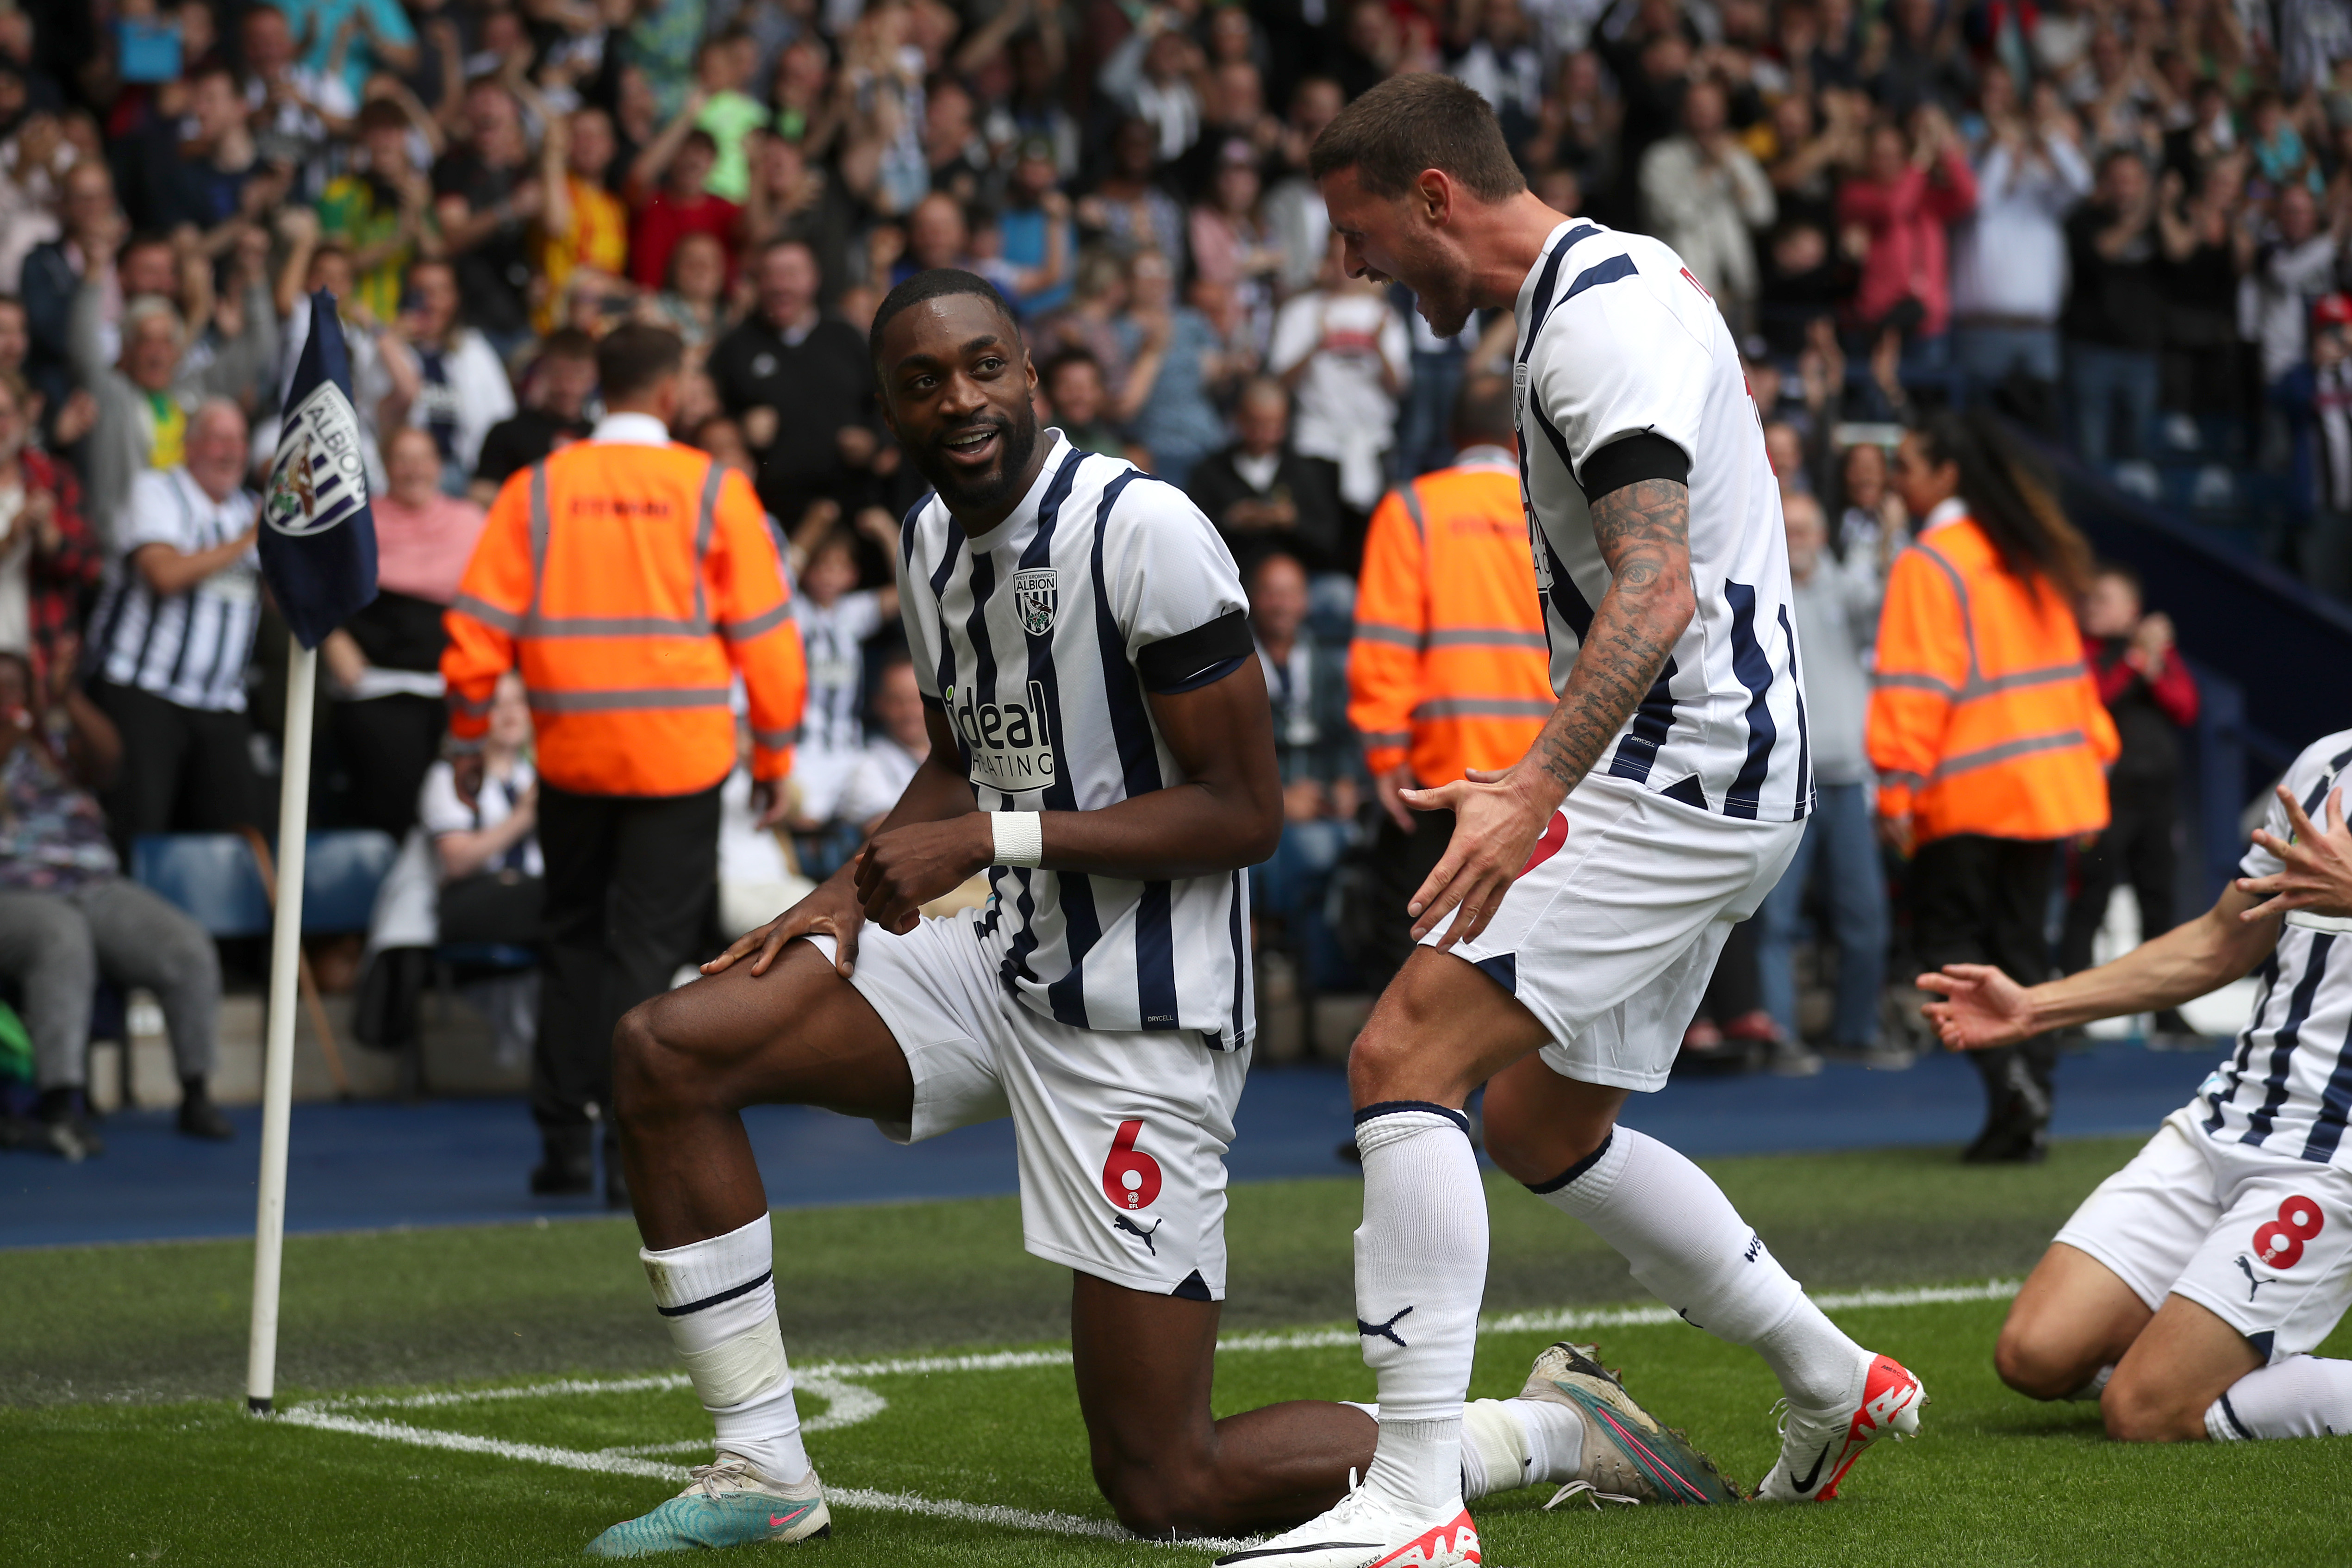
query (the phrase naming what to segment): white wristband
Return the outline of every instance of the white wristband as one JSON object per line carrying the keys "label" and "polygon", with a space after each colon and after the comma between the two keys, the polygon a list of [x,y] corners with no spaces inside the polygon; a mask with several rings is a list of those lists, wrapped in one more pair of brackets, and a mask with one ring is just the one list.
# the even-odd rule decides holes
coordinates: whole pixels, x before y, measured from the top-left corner
{"label": "white wristband", "polygon": [[1042,864],[1043,849],[1042,813],[1032,811],[1000,811],[990,813],[993,845],[994,863],[1009,867],[1036,868]]}

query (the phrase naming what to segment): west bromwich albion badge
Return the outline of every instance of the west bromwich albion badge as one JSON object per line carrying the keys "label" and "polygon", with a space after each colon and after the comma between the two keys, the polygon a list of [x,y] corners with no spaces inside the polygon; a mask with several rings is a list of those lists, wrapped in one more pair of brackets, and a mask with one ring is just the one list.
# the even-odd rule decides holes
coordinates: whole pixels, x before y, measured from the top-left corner
{"label": "west bromwich albion badge", "polygon": [[1053,630],[1057,601],[1057,570],[1050,568],[1017,570],[1012,579],[1016,606],[1024,630],[1030,635],[1043,637]]}
{"label": "west bromwich albion badge", "polygon": [[367,503],[367,492],[358,423],[349,400],[331,382],[320,383],[286,419],[261,507],[264,521],[278,534],[296,538],[317,534],[336,527]]}

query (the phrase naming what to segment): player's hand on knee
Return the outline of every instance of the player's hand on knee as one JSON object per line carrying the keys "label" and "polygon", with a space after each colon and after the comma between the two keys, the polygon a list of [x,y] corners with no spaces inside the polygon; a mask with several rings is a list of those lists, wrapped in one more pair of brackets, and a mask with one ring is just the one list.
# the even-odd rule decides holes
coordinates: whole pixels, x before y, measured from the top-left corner
{"label": "player's hand on knee", "polygon": [[2242,914],[2241,920],[2252,923],[2302,909],[2334,916],[2352,915],[2352,831],[2347,829],[2340,789],[2330,790],[2326,802],[2326,831],[2319,831],[2288,788],[2282,784],[2276,790],[2288,816],[2292,835],[2284,840],[2261,828],[2252,835],[2254,843],[2284,862],[2284,870],[2267,877],[2236,879],[2238,891],[2265,899]]}
{"label": "player's hand on knee", "polygon": [[1927,1003],[1922,1010],[1946,1046],[1953,1050],[1979,1050],[2014,1043],[2034,1033],[2032,1006],[2024,988],[1996,967],[1956,963],[1916,977],[1918,988],[1938,995],[1944,999]]}
{"label": "player's hand on knee", "polygon": [[995,846],[988,815],[975,812],[947,820],[914,823],[877,835],[855,862],[856,890],[866,917],[894,934],[902,935],[915,927],[922,904],[953,890],[991,863]]}
{"label": "player's hand on knee", "polygon": [[1531,799],[1517,783],[1517,769],[1470,769],[1465,779],[1432,789],[1399,791],[1414,810],[1452,810],[1456,824],[1445,853],[1408,904],[1413,939],[1419,941],[1458,908],[1461,912],[1438,944],[1442,951],[1485,931],[1506,893],[1527,862],[1538,837],[1556,807]]}
{"label": "player's hand on knee", "polygon": [[835,967],[845,979],[853,972],[859,934],[866,915],[854,887],[846,878],[837,875],[828,879],[777,918],[737,939],[717,957],[699,967],[704,976],[717,976],[749,956],[752,959],[749,972],[755,977],[765,974],[787,943],[803,936],[829,936],[835,941]]}

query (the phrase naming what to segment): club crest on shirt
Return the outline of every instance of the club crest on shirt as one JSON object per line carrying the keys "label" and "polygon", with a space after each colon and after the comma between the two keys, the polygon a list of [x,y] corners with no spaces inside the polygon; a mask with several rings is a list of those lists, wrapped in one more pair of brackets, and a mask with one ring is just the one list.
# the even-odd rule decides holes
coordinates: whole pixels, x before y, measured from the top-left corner
{"label": "club crest on shirt", "polygon": [[1012,578],[1016,607],[1024,631],[1034,637],[1049,634],[1053,629],[1057,603],[1057,570],[1051,568],[1017,570]]}

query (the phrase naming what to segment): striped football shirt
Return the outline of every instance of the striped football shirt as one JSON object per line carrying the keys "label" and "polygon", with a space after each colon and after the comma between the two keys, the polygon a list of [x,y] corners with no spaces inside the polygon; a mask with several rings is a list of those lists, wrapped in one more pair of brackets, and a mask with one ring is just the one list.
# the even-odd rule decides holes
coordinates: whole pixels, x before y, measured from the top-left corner
{"label": "striped football shirt", "polygon": [[[2352,1168],[2352,1145],[2346,1140],[2347,1119],[2352,1119],[2352,920],[2290,913],[2275,950],[2254,973],[2261,986],[2252,1016],[2231,1051],[2199,1092],[2205,1109],[2204,1130],[2218,1140],[2258,1146],[2283,1156]],[[2303,751],[2284,779],[2314,820],[2325,823],[2325,799],[2340,784],[2352,759],[2352,729],[2326,736]],[[2276,857],[2258,846],[2250,846],[2241,863],[2243,874],[2262,878],[2284,869]],[[2284,804],[2273,800],[2265,824],[2281,840],[2293,837]]]}
{"label": "striped football shirt", "polygon": [[[902,528],[901,609],[915,669],[927,699],[944,709],[958,737],[961,766],[983,810],[1095,810],[1184,781],[1153,719],[1146,695],[1192,690],[1223,677],[1251,653],[1244,594],[1230,552],[1183,492],[1118,460],[1080,452],[1050,429],[1042,473],[1017,508],[984,535],[970,537],[934,495],[910,511]],[[1218,1050],[1247,1043],[1255,1024],[1247,954],[1248,884],[1244,870],[1159,882],[995,866],[990,902],[971,917],[975,938],[991,947],[1008,991],[1039,1015],[1104,1031],[1192,1030]]]}
{"label": "striped football shirt", "polygon": [[1593,455],[1614,441],[1648,433],[1670,441],[1689,458],[1688,547],[1697,609],[1654,683],[1593,769],[1722,815],[1783,823],[1803,818],[1813,799],[1783,526],[1776,484],[1732,338],[1717,308],[1673,250],[1655,240],[1570,219],[1555,228],[1515,302],[1518,348],[1514,381],[1522,481],[1538,588],[1545,603],[1555,691],[1562,688],[1612,576],[1597,542],[1581,476]]}

